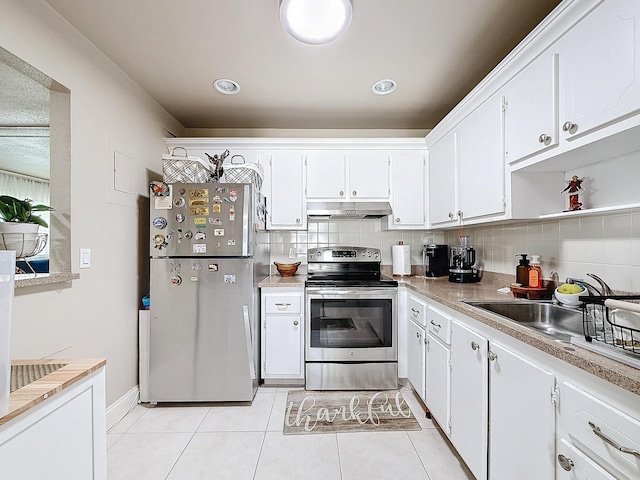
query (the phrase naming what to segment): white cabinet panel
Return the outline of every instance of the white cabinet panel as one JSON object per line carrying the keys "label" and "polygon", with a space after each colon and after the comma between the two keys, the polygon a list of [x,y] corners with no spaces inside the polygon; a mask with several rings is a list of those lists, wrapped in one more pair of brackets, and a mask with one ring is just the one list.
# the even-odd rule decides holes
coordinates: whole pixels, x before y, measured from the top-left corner
{"label": "white cabinet panel", "polygon": [[513,163],[554,146],[558,145],[557,106],[557,82],[558,78],[557,69],[557,55],[551,52],[547,52],[535,60],[506,85],[504,92],[506,99],[505,130],[505,154],[508,163]]}
{"label": "white cabinet panel", "polygon": [[303,184],[304,166],[301,152],[283,150],[272,152],[269,167],[270,188],[267,198],[268,219],[267,228],[271,229],[294,230],[301,230],[306,229],[307,222],[306,207],[304,200]]}
{"label": "white cabinet panel", "polygon": [[488,404],[488,362],[487,358],[488,346],[488,340],[454,320],[452,326],[451,349],[451,441],[474,475],[479,480],[487,479]]}
{"label": "white cabinet panel", "polygon": [[458,127],[458,202],[460,214],[463,219],[468,219],[505,213],[505,167],[503,151],[503,125],[502,96],[494,95],[463,120]]}
{"label": "white cabinet panel", "polygon": [[348,153],[349,171],[348,179],[349,181],[349,188],[347,193],[351,200],[366,199],[389,199],[390,160],[387,152],[381,151],[364,150],[362,151],[352,151]]}
{"label": "white cabinet panel", "polygon": [[563,131],[563,137],[570,140],[617,120],[640,109],[640,3],[636,0],[608,0],[602,2],[598,7],[572,29],[559,42],[557,48],[560,55],[560,121]]}
{"label": "white cabinet panel", "polygon": [[[489,361],[490,390],[489,437],[489,479],[502,479],[521,478],[526,471],[525,478],[538,479],[554,479],[555,463],[555,406],[551,400],[555,381],[554,375],[514,352],[494,342],[490,342]],[[527,454],[522,454],[525,447]]]}
{"label": "white cabinet panel", "polygon": [[262,378],[266,380],[303,379],[304,375],[303,365],[304,359],[304,339],[303,330],[304,309],[303,304],[304,290],[300,288],[264,288],[261,293],[262,319],[261,353],[262,361]]}
{"label": "white cabinet panel", "polygon": [[457,220],[457,189],[456,185],[457,137],[452,131],[428,149],[428,201],[429,221],[430,225],[441,226],[449,224],[454,224]]}
{"label": "white cabinet panel", "polygon": [[426,340],[424,328],[409,320],[408,331],[408,340],[407,344],[408,354],[408,378],[417,394],[424,400],[425,396],[425,355],[426,349],[425,340]]}
{"label": "white cabinet panel", "polygon": [[333,151],[313,151],[306,154],[306,197],[309,199],[344,199],[347,197],[346,168],[346,158],[344,153]]}
{"label": "white cabinet panel", "polygon": [[430,412],[445,433],[450,434],[449,424],[450,392],[450,360],[451,356],[449,348],[440,342],[431,333],[427,333],[426,372],[425,402]]}
{"label": "white cabinet panel", "polygon": [[426,166],[424,152],[394,153],[392,164],[392,193],[391,200],[393,215],[389,217],[389,228],[422,228],[426,226],[425,199]]}

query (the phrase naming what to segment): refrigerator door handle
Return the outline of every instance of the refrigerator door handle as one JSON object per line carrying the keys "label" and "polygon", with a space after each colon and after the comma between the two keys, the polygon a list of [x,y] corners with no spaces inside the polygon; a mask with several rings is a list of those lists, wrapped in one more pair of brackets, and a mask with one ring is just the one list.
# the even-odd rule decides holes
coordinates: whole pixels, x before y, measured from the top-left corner
{"label": "refrigerator door handle", "polygon": [[248,307],[247,305],[242,305],[243,312],[243,316],[245,333],[246,345],[249,363],[250,375],[252,380],[256,378],[256,372],[254,363],[253,358],[253,350],[251,332]]}
{"label": "refrigerator door handle", "polygon": [[250,246],[250,237],[253,233],[249,230],[254,226],[249,224],[251,216],[249,215],[252,213],[250,209],[255,208],[252,204],[251,191],[249,185],[244,185],[243,206],[243,213],[242,211],[243,218],[242,222],[243,227],[242,238],[242,256],[250,256],[249,244]]}

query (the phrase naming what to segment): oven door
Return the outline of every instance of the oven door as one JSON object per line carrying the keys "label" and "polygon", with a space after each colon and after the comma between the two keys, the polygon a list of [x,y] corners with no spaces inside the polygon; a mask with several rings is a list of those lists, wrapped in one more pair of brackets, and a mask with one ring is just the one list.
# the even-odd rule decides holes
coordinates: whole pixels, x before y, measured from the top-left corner
{"label": "oven door", "polygon": [[305,346],[305,358],[307,362],[382,362],[397,361],[397,288],[346,288],[306,287]]}

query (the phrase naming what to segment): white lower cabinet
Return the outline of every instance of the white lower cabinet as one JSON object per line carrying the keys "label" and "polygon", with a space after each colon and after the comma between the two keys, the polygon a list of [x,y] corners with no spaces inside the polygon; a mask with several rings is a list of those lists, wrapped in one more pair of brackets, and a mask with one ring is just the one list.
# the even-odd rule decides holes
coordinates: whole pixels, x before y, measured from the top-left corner
{"label": "white lower cabinet", "polygon": [[408,331],[408,339],[407,343],[408,353],[408,379],[411,383],[416,393],[424,400],[425,398],[425,370],[426,336],[424,327],[409,320]]}
{"label": "white lower cabinet", "polygon": [[426,372],[425,401],[431,415],[438,423],[447,435],[450,431],[449,427],[450,409],[450,360],[451,356],[449,347],[440,342],[437,337],[428,332],[427,336],[426,359]]}
{"label": "white lower cabinet", "polygon": [[262,380],[298,380],[304,378],[304,290],[300,288],[274,288],[262,288],[261,309],[262,331],[261,346]]}
{"label": "white lower cabinet", "polygon": [[[560,383],[560,409],[558,419],[558,431],[559,435],[557,464],[556,468],[557,478],[598,478],[635,479],[640,478],[640,420],[632,415],[638,413],[637,408],[632,412],[617,408],[611,404],[605,395],[594,396],[588,384],[582,388],[570,382],[565,381]],[[581,472],[590,472],[591,477]]]}
{"label": "white lower cabinet", "polygon": [[488,340],[455,320],[452,324],[451,345],[451,416],[450,437],[453,444],[471,471],[478,480],[487,479],[488,404]]}
{"label": "white lower cabinet", "polygon": [[[409,379],[416,391],[421,392],[420,381],[424,378],[424,399],[426,405],[476,479],[480,480],[607,479],[629,480],[640,478],[640,397],[523,343],[456,311],[412,292],[407,294],[405,308],[409,342],[407,349]],[[425,329],[427,343],[425,352],[420,342]]]}
{"label": "white lower cabinet", "polygon": [[490,342],[488,355],[489,361],[489,478],[493,480],[502,479],[554,479],[555,463],[555,409],[554,396],[555,378],[554,374],[540,367],[530,360],[510,349],[495,342]]}
{"label": "white lower cabinet", "polygon": [[63,478],[67,480],[107,479],[106,447],[104,367],[89,376],[64,389],[0,427],[0,478],[5,479],[35,480],[45,478]]}

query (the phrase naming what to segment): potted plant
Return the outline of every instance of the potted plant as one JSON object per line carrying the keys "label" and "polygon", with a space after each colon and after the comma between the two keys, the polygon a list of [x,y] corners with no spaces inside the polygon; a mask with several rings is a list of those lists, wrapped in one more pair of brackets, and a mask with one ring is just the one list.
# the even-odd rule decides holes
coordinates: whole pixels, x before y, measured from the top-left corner
{"label": "potted plant", "polygon": [[39,244],[38,239],[38,230],[40,226],[48,227],[47,222],[39,216],[32,213],[37,212],[50,211],[55,210],[48,206],[40,204],[33,204],[33,200],[27,199],[21,200],[11,196],[5,195],[0,195],[0,218],[4,221],[0,221],[0,250],[15,250],[18,258],[26,257],[32,255]]}

